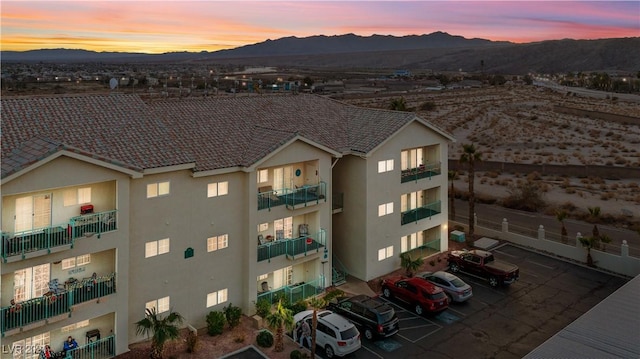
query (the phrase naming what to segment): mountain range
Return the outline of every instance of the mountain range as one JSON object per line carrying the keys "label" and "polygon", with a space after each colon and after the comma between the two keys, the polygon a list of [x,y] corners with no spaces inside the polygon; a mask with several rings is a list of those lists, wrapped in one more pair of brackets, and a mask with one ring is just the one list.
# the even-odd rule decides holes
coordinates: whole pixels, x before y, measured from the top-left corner
{"label": "mountain range", "polygon": [[591,40],[562,39],[520,44],[475,38],[471,39],[440,32],[425,35],[397,36],[376,35],[364,37],[352,34],[329,36],[321,35],[301,38],[295,37],[285,37],[231,49],[212,52],[172,52],[161,54],[127,53],[121,52],[99,52],[75,49],[45,49],[20,52],[14,51],[0,51],[1,62],[41,62],[74,63],[85,62],[132,63],[159,63],[200,62],[260,66],[282,66],[316,68],[349,68],[396,69],[479,72],[508,74],[601,71],[611,71],[637,73],[640,69],[640,37]]}

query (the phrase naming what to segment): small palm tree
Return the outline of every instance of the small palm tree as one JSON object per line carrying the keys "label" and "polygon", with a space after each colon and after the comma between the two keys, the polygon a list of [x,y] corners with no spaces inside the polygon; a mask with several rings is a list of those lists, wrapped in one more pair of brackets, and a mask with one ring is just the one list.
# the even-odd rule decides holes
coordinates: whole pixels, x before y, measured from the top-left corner
{"label": "small palm tree", "polygon": [[424,260],[421,256],[413,260],[410,255],[406,252],[400,254],[401,266],[405,269],[407,277],[412,277],[415,272],[424,264]]}
{"label": "small palm tree", "polygon": [[601,212],[600,207],[596,206],[597,207],[588,207],[588,210],[590,215],[590,219],[594,224],[594,226],[592,232],[593,237],[599,238],[598,237],[600,236],[599,231],[597,225],[600,215]]}
{"label": "small palm tree", "polygon": [[400,111],[407,111],[407,107],[405,99],[403,97],[399,97],[401,98],[393,99],[391,102],[389,107],[391,110]]}
{"label": "small palm tree", "polygon": [[268,326],[276,331],[274,349],[275,352],[280,352],[284,351],[284,334],[285,330],[291,330],[293,326],[294,322],[292,311],[284,306],[282,303],[282,299],[280,299],[276,307],[275,311],[271,312],[265,319]]}
{"label": "small palm tree", "polygon": [[474,181],[475,183],[475,163],[482,160],[482,154],[475,148],[474,144],[463,144],[463,152],[460,157],[459,162],[464,163],[468,165],[469,193],[469,236],[468,240],[472,241],[474,233],[474,224],[475,202]]}
{"label": "small palm tree", "polygon": [[455,221],[455,192],[454,181],[458,175],[457,171],[448,171],[448,178],[451,184],[451,189],[449,194],[450,196],[451,218]]}
{"label": "small palm tree", "polygon": [[599,241],[600,239],[601,244],[601,248],[603,252],[606,252],[606,244],[610,243],[613,240],[606,234],[600,234]]}
{"label": "small palm tree", "polygon": [[599,238],[597,237],[579,237],[579,240],[583,247],[587,249],[587,265],[591,267],[595,267],[595,265],[593,259],[591,255],[591,249],[598,246],[599,242]]}
{"label": "small palm tree", "polygon": [[160,318],[155,307],[150,309],[146,309],[146,313],[145,318],[135,323],[137,335],[147,335],[152,334],[151,358],[158,359],[162,358],[166,342],[180,338],[179,337],[179,329],[178,325],[182,324],[183,318],[179,313],[171,311],[164,318]]}
{"label": "small palm tree", "polygon": [[556,219],[560,222],[561,226],[561,239],[563,243],[566,243],[568,234],[567,230],[564,223],[564,220],[568,217],[568,213],[564,210],[557,210],[556,213]]}

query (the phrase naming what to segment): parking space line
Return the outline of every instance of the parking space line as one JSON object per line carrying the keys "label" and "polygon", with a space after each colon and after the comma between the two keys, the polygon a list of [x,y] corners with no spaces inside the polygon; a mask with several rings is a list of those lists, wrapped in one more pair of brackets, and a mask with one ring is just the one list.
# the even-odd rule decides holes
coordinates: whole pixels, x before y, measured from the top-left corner
{"label": "parking space line", "polygon": [[449,306],[447,310],[452,311],[459,314],[464,317],[468,316],[464,313],[454,309],[450,306]]}
{"label": "parking space line", "polygon": [[528,262],[535,265],[545,268],[553,270],[554,269],[556,268],[554,267],[553,267],[539,263],[533,261],[527,260],[527,262]]}
{"label": "parking space line", "polygon": [[360,345],[362,346],[360,347],[365,349],[379,358],[384,359],[384,357],[375,352],[367,347],[363,345]]}
{"label": "parking space line", "polygon": [[516,255],[508,254],[508,253],[497,250],[494,251],[501,254],[502,255],[504,255],[514,258],[520,257]]}

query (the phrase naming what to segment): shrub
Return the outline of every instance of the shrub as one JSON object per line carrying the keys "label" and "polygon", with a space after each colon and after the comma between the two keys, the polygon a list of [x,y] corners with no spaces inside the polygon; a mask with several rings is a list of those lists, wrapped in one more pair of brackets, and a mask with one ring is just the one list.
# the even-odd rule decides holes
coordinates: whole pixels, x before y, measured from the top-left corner
{"label": "shrub", "polygon": [[302,352],[296,349],[297,350],[293,350],[290,354],[290,359],[306,359],[310,357],[304,352]]}
{"label": "shrub", "polygon": [[260,298],[256,304],[256,314],[263,318],[265,318],[269,313],[271,309],[271,303],[266,299],[264,298]]}
{"label": "shrub", "polygon": [[292,314],[296,314],[301,312],[305,310],[307,310],[307,305],[305,301],[304,300],[300,300],[295,303],[288,306],[288,310],[289,308],[292,312]]}
{"label": "shrub", "polygon": [[240,307],[234,306],[230,303],[229,305],[223,308],[226,320],[230,328],[233,328],[237,326],[240,322],[240,320],[242,315],[242,311]]}
{"label": "shrub", "polygon": [[217,311],[211,311],[207,316],[206,320],[207,324],[207,333],[211,336],[222,334],[224,326],[226,321],[224,313]]}
{"label": "shrub", "polygon": [[272,346],[274,342],[274,338],[272,333],[266,330],[262,330],[257,334],[256,341],[259,346],[264,348],[268,348]]}

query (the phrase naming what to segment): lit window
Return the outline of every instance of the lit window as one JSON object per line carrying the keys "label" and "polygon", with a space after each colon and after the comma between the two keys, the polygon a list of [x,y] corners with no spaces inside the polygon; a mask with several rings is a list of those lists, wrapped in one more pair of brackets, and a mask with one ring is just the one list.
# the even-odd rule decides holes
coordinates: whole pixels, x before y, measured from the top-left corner
{"label": "lit window", "polygon": [[378,215],[379,217],[393,213],[393,202],[392,202],[384,204],[378,206]]}
{"label": "lit window", "polygon": [[207,308],[213,306],[223,303],[227,301],[227,290],[226,288],[210,293],[207,294]]}
{"label": "lit window", "polygon": [[268,182],[268,170],[266,169],[262,170],[259,170],[257,173],[257,179],[258,183],[263,183]]}
{"label": "lit window", "polygon": [[77,329],[89,326],[89,320],[85,320],[66,326],[62,327],[61,330],[63,332],[70,332],[76,329]]}
{"label": "lit window", "polygon": [[170,238],[160,240],[156,241],[145,242],[145,258],[147,258],[170,252]]}
{"label": "lit window", "polygon": [[158,313],[162,313],[170,310],[170,297],[168,296],[163,298],[158,299],[158,303],[157,310]]}
{"label": "lit window", "polygon": [[208,192],[207,196],[210,197],[214,197],[226,195],[228,194],[228,183],[229,182],[225,181],[223,182],[213,183],[209,183],[208,185],[207,192]]}
{"label": "lit window", "polygon": [[380,249],[379,248],[378,255],[378,260],[381,261],[385,259],[389,258],[393,256],[393,246],[388,246],[388,247]]}
{"label": "lit window", "polygon": [[388,160],[383,160],[378,162],[378,173],[381,173],[385,172],[392,171],[394,167],[394,160],[392,159]]}
{"label": "lit window", "polygon": [[79,188],[78,191],[78,204],[90,203],[91,201],[91,189],[92,188],[89,187],[85,188]]}
{"label": "lit window", "polygon": [[268,273],[264,274],[263,274],[257,277],[258,282],[259,281],[262,281],[268,279]]}
{"label": "lit window", "polygon": [[223,235],[211,237],[207,238],[207,251],[210,252],[215,251],[219,249],[223,249],[228,247],[228,234],[223,234]]}
{"label": "lit window", "polygon": [[64,270],[72,268],[78,266],[86,265],[90,263],[91,261],[91,256],[90,254],[86,254],[80,256],[68,258],[62,260],[62,269]]}
{"label": "lit window", "polygon": [[269,223],[262,223],[258,225],[258,232],[260,232],[268,230],[269,226]]}
{"label": "lit window", "polygon": [[166,181],[167,182],[152,183],[147,185],[147,198],[152,198],[160,196],[168,195],[170,192],[170,182]]}

